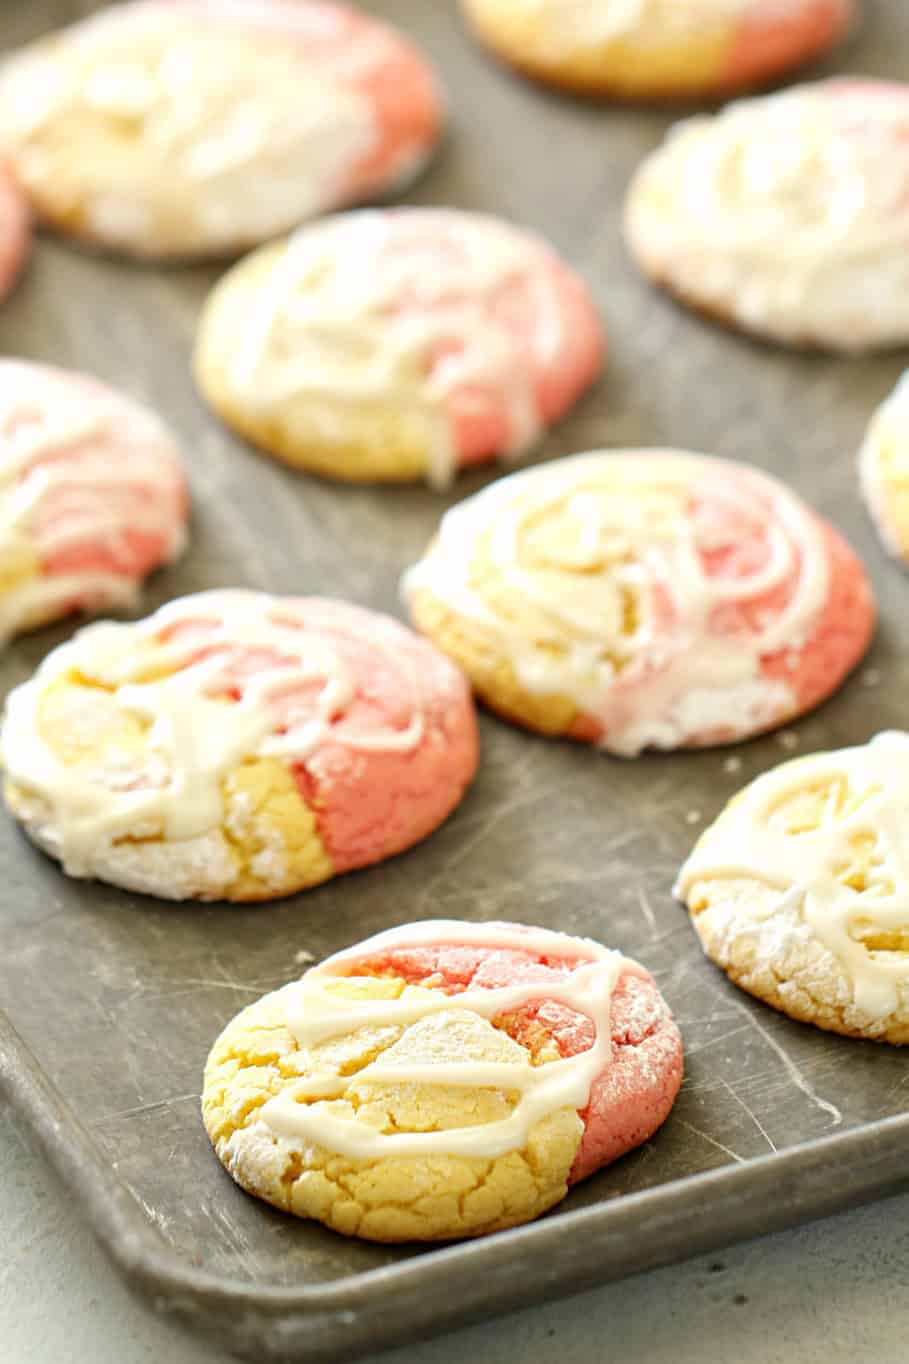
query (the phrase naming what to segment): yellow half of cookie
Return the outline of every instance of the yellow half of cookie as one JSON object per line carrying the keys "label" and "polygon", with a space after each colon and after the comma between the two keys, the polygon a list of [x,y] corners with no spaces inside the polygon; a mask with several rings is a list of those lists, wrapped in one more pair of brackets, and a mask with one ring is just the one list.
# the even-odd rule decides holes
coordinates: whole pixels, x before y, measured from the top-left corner
{"label": "yellow half of cookie", "polygon": [[[295,355],[282,349],[279,337],[263,359],[263,383],[239,381],[238,353],[275,285],[275,275],[288,249],[285,241],[256,251],[232,269],[216,287],[205,306],[198,331],[193,363],[196,380],[203,395],[223,421],[252,443],[290,465],[331,478],[354,482],[408,482],[425,476],[431,460],[431,426],[423,401],[423,374],[403,356],[395,377],[395,389],[407,396],[398,402],[386,390],[351,401],[336,392],[315,392],[310,381],[296,392],[292,385],[279,397],[269,395],[267,371],[294,367]],[[370,357],[353,349],[342,355],[326,338],[327,355],[334,367],[349,366],[350,390],[357,391],[360,370]],[[299,296],[318,292],[321,282],[317,275],[295,283]]]}
{"label": "yellow half of cookie", "polygon": [[[276,758],[254,757],[239,764],[221,782],[224,813],[222,825],[205,836],[205,849],[193,846],[199,840],[169,840],[160,825],[139,828],[116,840],[104,854],[113,873],[120,867],[140,890],[143,875],[151,892],[168,897],[248,901],[270,898],[315,885],[331,877],[334,869],[318,832],[315,814],[303,800],[288,766]],[[58,761],[89,790],[93,783],[117,783],[119,773],[123,790],[153,778],[155,767],[149,736],[152,721],[115,705],[113,687],[71,672],[53,683],[39,700],[37,719],[41,739]],[[7,781],[5,795],[12,812],[25,823],[38,841],[53,846],[53,841],[40,833],[51,817],[22,785]],[[151,667],[143,681],[157,675]]]}
{"label": "yellow half of cookie", "polygon": [[[543,0],[543,4],[521,0],[462,0],[466,15],[482,40],[511,64],[536,78],[580,92],[615,95],[620,98],[673,97],[705,92],[720,86],[737,35],[732,22],[706,20],[683,25],[653,21],[642,32],[598,38],[596,24],[586,19],[582,6]],[[675,10],[678,19],[679,0],[668,0]]]}
{"label": "yellow half of cookie", "polygon": [[[559,1109],[533,1126],[524,1149],[494,1159],[460,1156],[397,1156],[363,1161],[338,1155],[306,1141],[275,1135],[260,1115],[263,1105],[315,1069],[338,1071],[338,1097],[322,1101],[332,1114],[382,1133],[435,1132],[499,1121],[510,1113],[521,1096],[496,1089],[359,1082],[356,1074],[382,1055],[383,1064],[461,1061],[504,1062],[529,1059],[527,1049],[509,1037],[507,1030],[465,1010],[435,1015],[408,1026],[365,1027],[327,1040],[309,1051],[298,1044],[285,1022],[289,986],[258,1001],[230,1022],[213,1048],[206,1067],[202,1106],[205,1125],[220,1160],[235,1180],[249,1192],[297,1216],[316,1219],[342,1234],[378,1241],[437,1240],[479,1235],[532,1220],[563,1198],[584,1127],[574,1109]],[[412,999],[433,992],[393,977],[332,980],[329,988],[342,999]],[[556,1059],[559,1054],[549,1040],[532,1058],[535,1065]]]}

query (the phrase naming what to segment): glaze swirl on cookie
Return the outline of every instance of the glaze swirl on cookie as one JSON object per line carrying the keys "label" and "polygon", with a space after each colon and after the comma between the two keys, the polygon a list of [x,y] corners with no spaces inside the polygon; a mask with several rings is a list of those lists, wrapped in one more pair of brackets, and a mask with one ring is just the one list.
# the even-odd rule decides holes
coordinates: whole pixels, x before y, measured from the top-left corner
{"label": "glaze swirl on cookie", "polygon": [[75,876],[95,876],[171,898],[269,898],[398,851],[431,831],[456,805],[476,766],[475,723],[463,681],[447,661],[393,620],[343,603],[225,589],[176,600],[138,624],[101,624],[87,629],[46,657],[34,678],[9,695],[0,743],[9,803],[31,834]]}
{"label": "glaze swirl on cookie", "polygon": [[[547,732],[565,732],[593,739],[617,754],[632,755],[649,746],[667,748],[723,741],[771,727],[824,695],[862,652],[873,616],[870,592],[856,562],[839,538],[782,485],[755,470],[702,456],[676,452],[624,451],[577,456],[500,482],[449,512],[425,558],[406,575],[404,587],[417,623],[461,662],[488,703]],[[826,656],[837,675],[806,661],[835,601],[849,644]]]}
{"label": "glaze swirl on cookie", "polygon": [[12,54],[0,75],[0,140],[40,215],[61,229],[111,247],[144,256],[201,255],[239,249],[286,231],[306,218],[406,183],[427,159],[441,130],[441,99],[429,67],[413,47],[391,28],[351,7],[309,0],[135,0],[100,12]]}
{"label": "glaze swirl on cookie", "polygon": [[94,611],[135,604],[143,578],[153,569],[178,557],[186,542],[187,490],[178,450],[172,436],[152,412],[90,377],[12,359],[0,359],[0,640],[75,611]]}
{"label": "glaze swirl on cookie", "polygon": [[716,116],[692,119],[676,126],[663,146],[644,162],[629,190],[626,219],[630,247],[648,275],[702,308],[767,337],[794,344],[811,343],[838,350],[857,351],[904,343],[909,336],[909,312],[903,304],[909,273],[909,87],[895,83],[840,79],[798,87],[769,97],[735,103]]}
{"label": "glaze swirl on cookie", "polygon": [[700,840],[680,873],[675,893],[688,904],[707,953],[740,984],[783,1011],[832,1030],[898,1042],[909,1042],[909,734],[885,731],[866,745],[797,759],[760,776],[733,801]]}
{"label": "glaze swirl on cookie", "polygon": [[238,265],[218,284],[203,312],[196,349],[196,373],[204,393],[224,418],[267,449],[294,464],[341,478],[406,478],[422,472],[435,487],[448,485],[460,467],[498,456],[517,459],[568,409],[597,374],[603,349],[601,328],[585,286],[542,241],[512,225],[486,216],[438,209],[407,209],[347,213],[301,229],[284,244],[263,249]]}
{"label": "glaze swirl on cookie", "polygon": [[204,1124],[221,1161],[241,1187],[299,1216],[316,1218],[342,1233],[381,1241],[434,1240],[477,1235],[528,1221],[559,1201],[570,1186],[648,1139],[668,1115],[682,1078],[680,1035],[652,978],[639,964],[595,942],[518,924],[430,920],[387,930],[329,958],[298,980],[258,1001],[230,1022],[213,1048],[206,1068],[203,1101]]}

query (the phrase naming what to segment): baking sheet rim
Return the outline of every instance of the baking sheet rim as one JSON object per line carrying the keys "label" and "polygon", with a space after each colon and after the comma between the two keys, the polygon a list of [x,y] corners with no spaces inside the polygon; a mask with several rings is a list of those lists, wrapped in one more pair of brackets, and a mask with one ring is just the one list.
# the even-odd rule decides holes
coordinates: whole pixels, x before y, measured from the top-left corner
{"label": "baking sheet rim", "polygon": [[356,1273],[333,1283],[289,1288],[268,1287],[197,1270],[163,1244],[163,1240],[7,1018],[0,1009],[0,1089],[23,1117],[57,1175],[77,1196],[97,1238],[131,1285],[149,1295],[156,1309],[170,1312],[245,1358],[349,1360],[369,1350],[387,1347],[520,1308],[545,1295],[564,1296],[899,1192],[909,1187],[909,1112],[729,1166],[688,1176],[583,1209],[554,1212],[543,1220],[486,1238],[435,1248],[402,1263]]}

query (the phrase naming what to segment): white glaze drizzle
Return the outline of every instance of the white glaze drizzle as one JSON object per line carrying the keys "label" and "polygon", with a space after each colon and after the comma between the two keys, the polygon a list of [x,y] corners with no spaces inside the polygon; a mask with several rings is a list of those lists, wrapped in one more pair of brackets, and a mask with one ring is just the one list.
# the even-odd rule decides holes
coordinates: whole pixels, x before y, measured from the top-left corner
{"label": "white glaze drizzle", "polygon": [[[420,744],[426,727],[417,684],[392,623],[363,612],[357,634],[390,659],[414,699],[407,727],[365,731],[342,723],[356,692],[356,679],[329,638],[307,624],[305,603],[239,590],[205,592],[172,602],[137,624],[100,623],[85,629],[46,658],[33,678],[10,693],[0,737],[0,759],[9,779],[48,805],[61,836],[61,860],[71,875],[88,875],[96,846],[148,828],[174,840],[191,839],[221,826],[224,814],[221,780],[243,760],[258,756],[302,763],[327,741],[355,751],[410,752]],[[121,770],[115,766],[89,771],[64,764],[41,735],[39,708],[50,686],[75,672],[114,689],[111,702],[122,711],[151,721],[144,753]],[[276,654],[283,661],[245,678],[241,698],[233,703],[225,695],[237,682],[231,666],[262,650]],[[162,640],[161,633],[204,621],[211,629]],[[151,669],[168,669],[166,676],[143,682]],[[300,691],[321,682],[315,701]]]}
{"label": "white glaze drizzle", "polygon": [[[905,193],[909,179],[909,160],[901,149],[909,132],[909,98],[878,103],[857,131],[858,111],[850,99],[839,102],[829,86],[801,87],[759,100],[739,101],[712,120],[691,122],[691,148],[682,185],[682,212],[698,218],[710,241],[739,253],[756,250],[765,255],[775,254],[785,238],[785,259],[809,270],[822,263],[828,249],[857,254],[905,245],[909,236],[904,219]],[[686,139],[686,125],[682,125],[678,137]]]}
{"label": "white glaze drizzle", "polygon": [[402,39],[397,31],[376,18],[365,24],[363,14],[356,13],[357,25],[352,35],[347,21],[351,7],[328,0],[230,0],[181,0],[177,6],[169,0],[131,0],[127,6],[115,4],[67,27],[66,34],[74,41],[92,48],[122,34],[125,39],[142,32],[166,37],[171,42],[188,34],[210,36],[219,29],[248,38],[250,33],[275,39],[285,49],[288,43],[315,44],[308,65],[318,65],[319,74],[346,84],[369,76],[399,56]]}
{"label": "white glaze drizzle", "polygon": [[[904,559],[909,552],[909,530],[900,524],[891,505],[894,495],[892,482],[904,478],[909,487],[909,370],[906,370],[894,389],[873,414],[858,456],[858,467],[863,494],[885,544],[891,553]],[[890,450],[899,452],[898,457],[887,468],[884,464],[885,454]]]}
{"label": "white glaze drizzle", "polygon": [[[186,543],[180,503],[182,478],[176,452],[167,433],[151,414],[114,394],[95,390],[80,393],[77,381],[64,374],[4,361],[0,365],[0,565],[17,577],[20,564],[36,557],[35,569],[62,552],[93,546],[115,549],[126,532],[145,533],[160,541],[160,562],[176,559]],[[0,639],[6,640],[37,611],[81,599],[103,605],[124,605],[135,599],[136,584],[130,576],[90,569],[26,578],[0,595]]]}
{"label": "white glaze drizzle", "polygon": [[[699,842],[682,869],[674,892],[683,901],[697,884],[729,879],[755,880],[780,891],[779,908],[797,908],[817,939],[832,953],[852,985],[856,1006],[873,1018],[884,1018],[899,1006],[909,987],[909,965],[904,955],[871,953],[850,931],[859,920],[882,930],[909,929],[909,733],[892,731],[881,733],[866,745],[817,755],[784,764],[756,779]],[[851,796],[866,796],[854,810],[825,820],[817,830],[795,833],[769,826],[772,813],[785,801],[807,790],[846,779]],[[851,840],[857,837],[875,839],[874,882],[863,893],[843,883],[837,873],[852,861]]]}
{"label": "white glaze drizzle", "polygon": [[846,80],[800,86],[768,97],[736,101],[715,117],[699,117],[677,124],[662,147],[643,163],[629,195],[629,228],[646,254],[666,261],[673,277],[699,297],[715,298],[744,320],[788,338],[812,337],[839,349],[858,349],[909,335],[904,301],[909,282],[909,92],[850,91]]}
{"label": "white glaze drizzle", "polygon": [[[500,392],[505,407],[509,434],[504,457],[517,458],[537,441],[542,426],[526,347],[490,308],[492,297],[514,278],[533,294],[539,364],[558,355],[566,341],[560,304],[541,259],[541,245],[496,219],[447,211],[413,209],[389,212],[361,211],[301,229],[292,237],[261,292],[232,365],[232,383],[245,402],[268,408],[293,399],[305,399],[331,431],[344,422],[340,404],[388,403],[406,411],[426,428],[429,482],[441,488],[450,482],[458,463],[458,451],[447,408],[454,394],[474,384]],[[444,348],[444,361],[431,365],[432,355]]]}
{"label": "white glaze drizzle", "polygon": [[34,623],[42,623],[77,607],[81,611],[128,609],[138,604],[140,586],[137,581],[121,574],[87,571],[31,578],[0,598],[0,642],[5,642]]}
{"label": "white glaze drizzle", "polygon": [[[237,3],[171,5],[148,1],[105,10],[66,29],[52,47],[40,42],[13,55],[3,67],[0,141],[21,148],[26,181],[34,163],[40,176],[40,152],[33,163],[28,145],[35,133],[55,120],[89,114],[134,129],[137,166],[144,165],[144,178],[166,175],[169,194],[181,183],[200,191],[186,209],[212,241],[262,237],[283,231],[304,217],[334,206],[345,197],[353,169],[375,151],[379,134],[372,102],[357,83],[395,57],[400,40],[379,22],[331,43],[332,15],[314,18],[310,5]],[[113,238],[140,236],[153,229],[145,201],[132,182],[96,195],[88,208],[93,221]],[[414,147],[402,147],[401,164],[388,170],[389,181],[413,169]],[[321,39],[317,51],[305,47],[312,34]]]}
{"label": "white glaze drizzle", "polygon": [[[786,488],[754,470],[705,457],[676,452],[620,451],[582,455],[503,479],[453,509],[443,519],[436,545],[403,579],[407,598],[424,589],[491,632],[510,660],[522,685],[533,693],[566,695],[603,725],[603,747],[628,756],[647,746],[674,747],[721,724],[744,729],[770,724],[793,705],[789,687],[761,676],[760,663],[765,654],[801,648],[827,599],[829,574],[825,547],[812,515]],[[750,517],[761,504],[767,508],[768,559],[755,573],[734,579],[707,578],[700,555],[710,548],[685,506],[698,491]],[[720,608],[748,602],[791,579],[794,587],[789,603],[756,632],[719,633],[712,624]],[[474,573],[486,558],[494,565],[498,586],[533,612],[532,621],[509,619],[475,583]],[[657,584],[671,596],[675,617],[673,632],[662,635],[655,627],[651,594]],[[571,546],[546,542],[545,517],[568,515],[577,526]],[[637,629],[625,635],[623,622],[629,598],[635,605]]]}
{"label": "white glaze drizzle", "polygon": [[[510,924],[468,924],[456,921],[426,921],[387,931],[331,958],[306,973],[288,995],[287,1026],[302,1048],[366,1027],[406,1027],[431,1015],[464,1011],[488,1021],[539,999],[558,1002],[595,1023],[593,1046],[577,1055],[535,1066],[528,1061],[500,1062],[478,1061],[383,1064],[381,1057],[350,1077],[334,1069],[318,1070],[286,1086],[257,1115],[278,1136],[312,1142],[334,1153],[357,1159],[440,1154],[494,1159],[524,1147],[535,1124],[562,1108],[584,1109],[595,1079],[611,1066],[611,998],[622,974],[647,975],[639,965],[595,942]],[[564,977],[490,989],[469,989],[456,994],[423,991],[409,999],[407,990],[396,1000],[345,999],[324,989],[323,983],[343,976],[347,965],[389,949],[443,944],[529,951],[582,962]],[[518,1091],[520,1099],[508,1117],[494,1122],[434,1132],[385,1134],[353,1119],[337,1117],[321,1101],[341,1097],[352,1082],[394,1086],[404,1084]]]}

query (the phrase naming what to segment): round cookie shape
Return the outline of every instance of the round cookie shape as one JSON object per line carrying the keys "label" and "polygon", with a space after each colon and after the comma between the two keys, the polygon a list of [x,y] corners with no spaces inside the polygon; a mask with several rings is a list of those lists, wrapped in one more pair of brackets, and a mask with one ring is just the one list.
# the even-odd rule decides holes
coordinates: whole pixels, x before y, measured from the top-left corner
{"label": "round cookie shape", "polygon": [[734,742],[785,723],[824,700],[863,656],[873,631],[875,608],[867,575],[840,535],[776,480],[747,466],[686,452],[629,450],[583,454],[502,479],[449,511],[426,555],[406,574],[403,587],[415,624],[463,667],[483,701],[502,715],[538,732],[585,740],[624,757],[648,748],[672,749]]}
{"label": "round cookie shape", "polygon": [[909,85],[868,80],[840,79],[799,86],[780,94],[735,103],[718,114],[681,122],[644,162],[631,183],[626,206],[626,236],[632,254],[649,279],[698,310],[759,337],[785,344],[856,353],[903,345],[909,340],[909,311],[904,302],[909,281]]}
{"label": "round cookie shape", "polygon": [[500,457],[517,458],[572,406],[601,370],[603,331],[586,286],[543,241],[495,218],[443,209],[402,208],[348,213],[299,229],[289,240],[260,249],[234,267],[217,285],[203,312],[196,346],[195,372],[203,394],[222,418],[254,443],[291,464],[330,477],[354,481],[400,481],[425,478],[437,486],[448,485],[458,468]]}
{"label": "round cookie shape", "polygon": [[0,738],[7,805],[32,839],[75,877],[91,877],[167,899],[255,901],[284,896],[397,853],[431,833],[458,804],[477,767],[476,719],[465,681],[447,659],[397,621],[349,604],[325,599],[281,597],[241,590],[220,590],[174,600],[138,624],[102,623],[83,630],[47,657],[32,678],[9,695]]}
{"label": "round cookie shape", "polygon": [[847,33],[856,15],[855,0],[689,0],[513,0],[461,0],[466,17],[479,39],[510,65],[530,77],[581,95],[635,100],[715,97],[773,81],[798,65],[825,53]]}
{"label": "round cookie shape", "polygon": [[26,198],[8,167],[0,164],[0,302],[11,292],[18,279],[30,250],[32,233],[31,216]]}
{"label": "round cookie shape", "polygon": [[0,360],[0,642],[75,612],[92,612],[136,605],[142,580],[158,566],[176,559],[185,545],[188,495],[179,452],[170,433],[150,410],[89,376],[14,359]]}
{"label": "round cookie shape", "polygon": [[0,147],[9,155],[38,215],[56,229],[108,249],[146,258],[199,257],[237,251],[278,235],[310,217],[402,187],[422,168],[438,141],[443,121],[441,97],[433,73],[420,53],[396,30],[352,7],[315,0],[135,0],[111,7],[22,49],[7,61],[0,76]]}
{"label": "round cookie shape", "polygon": [[791,1017],[833,1032],[898,1044],[909,1044],[909,733],[885,731],[866,745],[797,759],[763,774],[736,797],[703,835],[680,873],[675,894],[686,903],[706,954],[740,987]]}
{"label": "round cookie shape", "polygon": [[558,1203],[572,1185],[649,1139],[666,1119],[681,1083],[683,1065],[681,1036],[651,976],[640,965],[597,943],[523,925],[425,921],[390,930],[329,958],[300,979],[251,1005],[229,1023],[213,1047],[204,1073],[203,1119],[217,1156],[245,1190],[295,1215],[318,1220],[342,1234],[386,1242],[441,1240],[485,1234],[529,1221]]}
{"label": "round cookie shape", "polygon": [[893,555],[909,564],[909,371],[906,371],[894,390],[873,415],[859,454],[859,473],[861,486],[868,508],[886,546]]}

